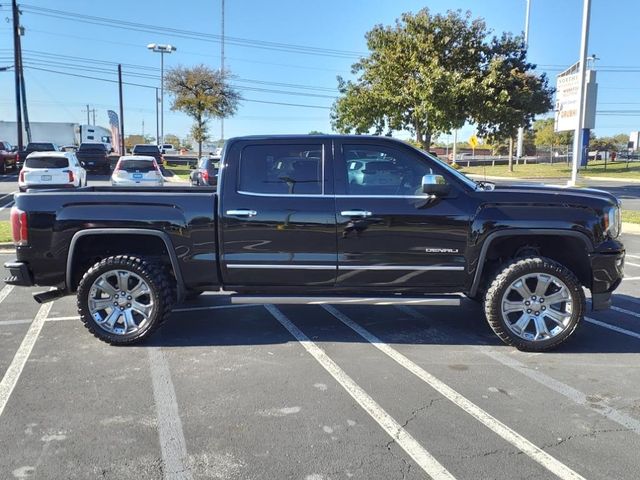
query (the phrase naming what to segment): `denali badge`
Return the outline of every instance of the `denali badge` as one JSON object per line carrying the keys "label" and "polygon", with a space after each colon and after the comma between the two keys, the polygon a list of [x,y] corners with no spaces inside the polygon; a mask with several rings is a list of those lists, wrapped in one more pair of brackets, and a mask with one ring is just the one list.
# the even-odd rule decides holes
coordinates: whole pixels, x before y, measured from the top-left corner
{"label": "denali badge", "polygon": [[449,253],[454,254],[459,252],[459,250],[457,249],[443,248],[426,248],[426,253]]}

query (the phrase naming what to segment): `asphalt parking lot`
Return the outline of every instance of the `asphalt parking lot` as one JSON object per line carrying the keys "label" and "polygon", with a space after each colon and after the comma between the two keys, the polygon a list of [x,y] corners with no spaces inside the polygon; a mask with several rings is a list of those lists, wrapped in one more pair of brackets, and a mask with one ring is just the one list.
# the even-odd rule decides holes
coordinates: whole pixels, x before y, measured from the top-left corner
{"label": "asphalt parking lot", "polygon": [[627,236],[627,275],[609,311],[591,313],[571,341],[553,353],[526,354],[500,344],[489,329],[478,305],[465,301],[460,308],[365,306],[230,306],[226,297],[211,294],[179,307],[147,345],[113,348],[94,339],[77,320],[73,296],[40,306],[30,298],[35,289],[3,288],[0,298],[0,478],[217,479],[416,479],[420,478],[497,479],[553,478],[572,479],[637,479],[640,466],[640,236]]}

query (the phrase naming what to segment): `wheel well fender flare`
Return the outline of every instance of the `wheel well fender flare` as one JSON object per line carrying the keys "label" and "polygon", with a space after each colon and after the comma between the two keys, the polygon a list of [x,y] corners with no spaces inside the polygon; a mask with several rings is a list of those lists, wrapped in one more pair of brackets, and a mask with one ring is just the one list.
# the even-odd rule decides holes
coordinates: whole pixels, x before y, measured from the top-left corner
{"label": "wheel well fender flare", "polygon": [[577,231],[564,229],[507,229],[491,233],[485,240],[478,258],[477,267],[474,275],[474,279],[470,289],[469,295],[474,296],[477,294],[479,288],[484,266],[487,253],[493,241],[499,238],[511,236],[553,235],[571,237],[575,238],[583,242],[588,251],[592,252],[594,248],[591,239],[583,233]]}
{"label": "wheel well fender flare", "polygon": [[184,284],[177,256],[170,238],[167,233],[150,229],[124,228],[98,228],[80,230],[74,234],[70,243],[66,266],[66,285],[68,291],[72,292],[73,274],[73,263],[75,250],[77,242],[82,238],[88,236],[113,235],[142,235],[153,236],[161,239],[165,246],[176,279],[176,283],[178,302],[183,300],[185,292]]}

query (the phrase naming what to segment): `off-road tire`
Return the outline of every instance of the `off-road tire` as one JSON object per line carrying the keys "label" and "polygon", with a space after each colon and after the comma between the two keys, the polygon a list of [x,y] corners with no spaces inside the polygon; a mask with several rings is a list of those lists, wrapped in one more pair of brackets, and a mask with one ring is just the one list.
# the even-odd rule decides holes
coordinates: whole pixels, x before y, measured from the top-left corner
{"label": "off-road tire", "polygon": [[[77,292],[77,307],[80,318],[86,328],[97,338],[112,345],[129,345],[139,343],[150,337],[170,313],[175,301],[175,286],[165,268],[160,265],[148,262],[141,258],[123,255],[119,255],[106,258],[95,264],[85,273],[79,284]],[[128,334],[119,335],[108,332],[99,326],[92,317],[88,305],[88,300],[91,288],[95,280],[101,275],[111,270],[127,270],[133,272],[143,278],[149,286],[156,307],[147,324],[139,330]]]}
{"label": "off-road tire", "polygon": [[[574,273],[560,263],[545,257],[537,256],[515,260],[503,267],[491,283],[485,297],[484,308],[487,320],[494,333],[505,343],[523,351],[538,352],[552,350],[567,340],[576,330],[583,318],[586,307],[585,295],[581,285]],[[571,317],[565,330],[551,339],[529,341],[520,337],[510,330],[502,314],[501,304],[504,293],[514,281],[526,274],[545,273],[553,275],[565,283],[569,291],[573,305]]]}

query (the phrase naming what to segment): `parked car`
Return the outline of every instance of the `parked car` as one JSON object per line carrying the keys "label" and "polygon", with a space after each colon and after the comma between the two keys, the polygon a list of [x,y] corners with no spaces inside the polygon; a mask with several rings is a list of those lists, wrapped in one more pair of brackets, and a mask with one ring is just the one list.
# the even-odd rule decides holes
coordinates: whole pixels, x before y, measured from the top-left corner
{"label": "parked car", "polygon": [[81,143],[76,154],[78,159],[84,167],[89,171],[108,175],[111,171],[109,153],[106,144],[94,142]]}
{"label": "parked car", "polygon": [[26,159],[23,167],[19,174],[18,186],[22,193],[28,189],[44,188],[48,189],[63,188],[79,188],[87,185],[86,171],[80,164],[75,154],[68,152],[35,152],[30,154]]}
{"label": "parked car", "polygon": [[[309,135],[305,136],[254,136],[227,140],[217,190],[194,192],[191,188],[151,189],[143,196],[137,188],[90,187],[77,192],[39,192],[16,195],[11,215],[18,259],[4,265],[10,270],[8,285],[55,287],[33,297],[41,303],[75,292],[81,321],[96,337],[112,344],[131,344],[147,338],[162,324],[175,303],[206,290],[229,291],[231,303],[259,303],[460,305],[459,292],[483,304],[488,323],[501,340],[522,350],[543,351],[556,347],[574,334],[587,309],[583,287],[591,291],[591,307],[597,311],[610,307],[612,293],[623,279],[625,249],[620,240],[620,202],[606,191],[534,185],[495,185],[474,181],[426,153],[403,142],[385,137]],[[390,183],[368,182],[367,172],[352,185],[348,181],[347,163],[356,151],[368,152],[362,158],[387,162],[385,173],[397,168],[401,175],[384,173]],[[316,158],[305,155],[309,151],[321,152]]]}
{"label": "parked car", "polygon": [[204,156],[200,158],[197,166],[190,174],[191,184],[195,186],[217,186],[220,157]]}
{"label": "parked car", "polygon": [[139,156],[134,155],[120,157],[111,176],[111,182],[113,186],[164,186],[164,179],[155,158],[148,156]]}
{"label": "parked car", "polygon": [[161,149],[160,149],[162,154],[174,154],[178,153],[177,149],[171,144],[163,144]]}
{"label": "parked car", "polygon": [[58,145],[54,143],[46,142],[29,142],[24,150],[17,152],[16,162],[18,170],[22,168],[25,160],[31,153],[36,152],[50,152],[54,151],[57,152],[61,150]]}
{"label": "parked car", "polygon": [[133,147],[131,154],[135,156],[150,156],[154,157],[159,165],[163,165],[163,158],[158,145],[148,144],[138,144]]}
{"label": "parked car", "polygon": [[17,171],[17,160],[16,162],[17,154],[15,148],[8,142],[4,141],[0,141],[0,174],[6,174],[9,169]]}

